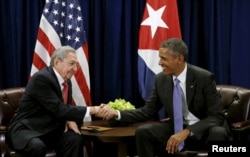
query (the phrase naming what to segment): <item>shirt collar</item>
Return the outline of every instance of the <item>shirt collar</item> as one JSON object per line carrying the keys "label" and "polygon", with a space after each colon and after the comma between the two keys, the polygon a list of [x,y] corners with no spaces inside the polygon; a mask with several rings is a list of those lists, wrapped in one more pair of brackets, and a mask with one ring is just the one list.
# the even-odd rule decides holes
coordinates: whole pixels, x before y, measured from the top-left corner
{"label": "shirt collar", "polygon": [[61,87],[64,82],[65,81],[53,66],[53,71],[54,71],[58,81],[60,85]]}
{"label": "shirt collar", "polygon": [[[186,62],[185,64],[185,67],[183,71],[178,75],[180,76],[177,76],[177,77],[181,83],[185,84],[186,80],[187,66]],[[175,80],[176,76],[173,76],[173,82]]]}

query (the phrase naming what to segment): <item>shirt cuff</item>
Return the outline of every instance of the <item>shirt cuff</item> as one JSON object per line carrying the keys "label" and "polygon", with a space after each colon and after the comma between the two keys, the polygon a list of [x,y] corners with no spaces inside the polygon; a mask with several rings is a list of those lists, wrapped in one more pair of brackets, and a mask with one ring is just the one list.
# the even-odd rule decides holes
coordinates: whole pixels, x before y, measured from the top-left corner
{"label": "shirt cuff", "polygon": [[83,118],[83,121],[88,121],[90,118],[91,120],[90,109],[88,106],[86,109],[86,112]]}
{"label": "shirt cuff", "polygon": [[115,110],[117,111],[117,117],[114,119],[119,120],[121,119],[121,115],[119,110]]}

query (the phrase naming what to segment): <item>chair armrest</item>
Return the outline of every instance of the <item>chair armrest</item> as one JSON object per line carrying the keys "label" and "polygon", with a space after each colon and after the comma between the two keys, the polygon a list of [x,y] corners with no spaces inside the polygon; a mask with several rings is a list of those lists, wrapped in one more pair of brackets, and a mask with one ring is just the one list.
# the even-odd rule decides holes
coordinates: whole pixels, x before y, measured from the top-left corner
{"label": "chair armrest", "polygon": [[7,129],[7,127],[2,125],[0,125],[0,131],[6,131]]}
{"label": "chair armrest", "polygon": [[0,125],[0,143],[5,143],[6,141],[5,142],[6,139],[7,127],[2,125]]}
{"label": "chair armrest", "polygon": [[1,157],[5,157],[10,156],[10,151],[8,146],[6,142],[6,138],[7,128],[6,126],[0,125],[0,155]]}
{"label": "chair armrest", "polygon": [[250,120],[248,120],[246,121],[234,123],[231,124],[233,130],[238,131],[242,131],[250,129]]}
{"label": "chair armrest", "polygon": [[248,120],[246,121],[234,123],[231,124],[231,130],[235,140],[243,141],[248,140],[248,138],[249,134],[248,136],[250,129],[250,120]]}

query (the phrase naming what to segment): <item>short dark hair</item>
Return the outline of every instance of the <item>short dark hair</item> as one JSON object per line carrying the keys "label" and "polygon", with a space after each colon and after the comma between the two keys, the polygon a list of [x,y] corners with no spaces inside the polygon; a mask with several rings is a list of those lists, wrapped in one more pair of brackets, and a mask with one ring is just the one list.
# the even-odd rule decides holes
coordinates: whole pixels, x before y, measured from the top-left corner
{"label": "short dark hair", "polygon": [[188,59],[187,58],[188,52],[188,48],[185,42],[182,40],[178,38],[171,38],[167,40],[166,40],[162,43],[160,47],[163,48],[167,48],[171,49],[174,55],[182,55],[184,56],[184,60]]}

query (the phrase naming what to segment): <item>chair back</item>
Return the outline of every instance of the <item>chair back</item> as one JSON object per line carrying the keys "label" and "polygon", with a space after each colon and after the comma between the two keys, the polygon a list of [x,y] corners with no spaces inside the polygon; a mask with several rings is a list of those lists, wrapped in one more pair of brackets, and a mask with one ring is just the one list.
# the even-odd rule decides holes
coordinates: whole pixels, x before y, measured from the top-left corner
{"label": "chair back", "polygon": [[0,90],[0,126],[7,126],[16,112],[17,109],[19,105],[19,102],[23,93],[25,89],[24,87],[15,87],[17,88],[12,88],[4,89]]}
{"label": "chair back", "polygon": [[229,123],[230,124],[245,121],[249,119],[250,119],[250,113],[249,115],[250,105],[250,89],[245,88],[237,86],[229,85],[217,85],[217,89],[220,94],[221,98],[222,105],[224,106],[225,110],[226,118]]}

